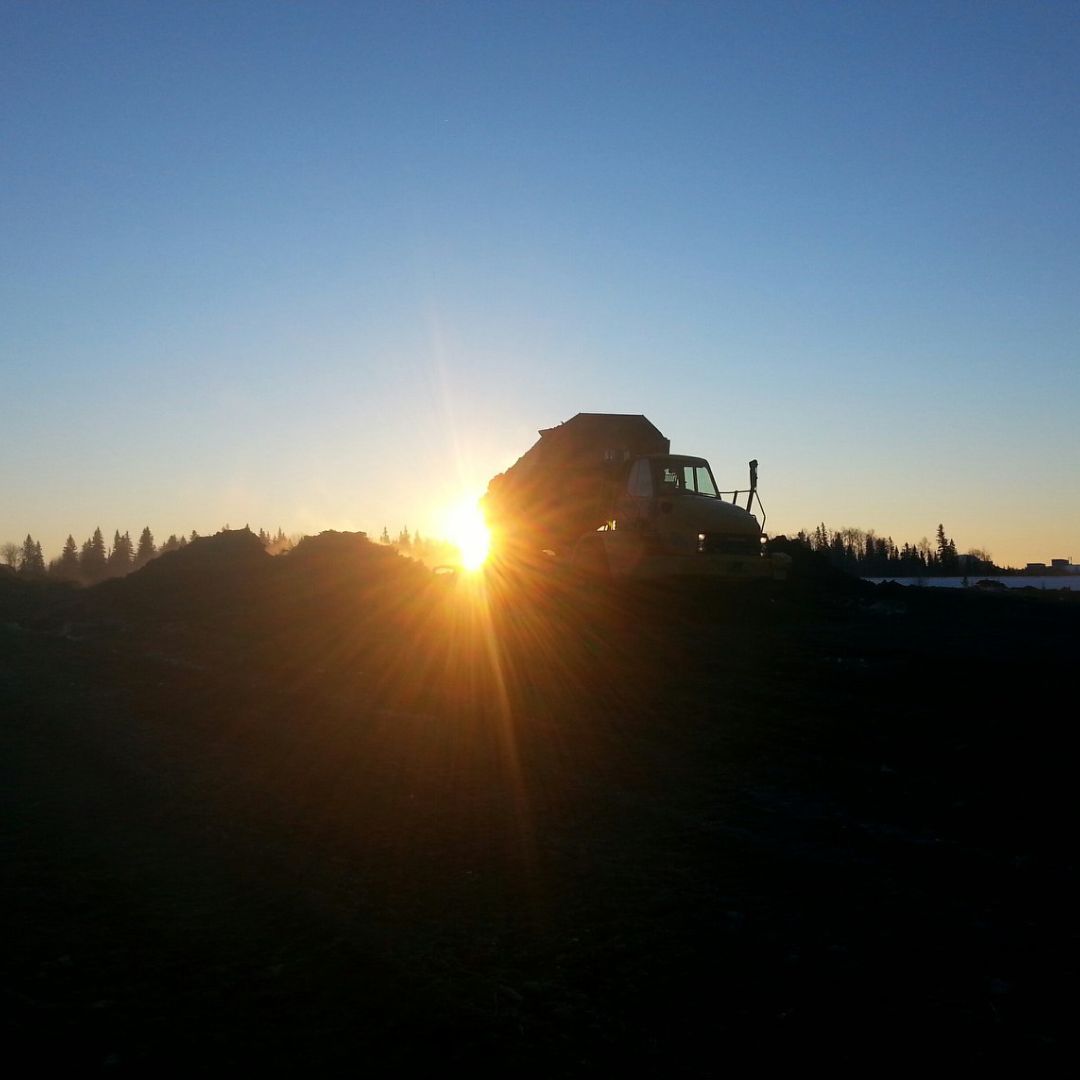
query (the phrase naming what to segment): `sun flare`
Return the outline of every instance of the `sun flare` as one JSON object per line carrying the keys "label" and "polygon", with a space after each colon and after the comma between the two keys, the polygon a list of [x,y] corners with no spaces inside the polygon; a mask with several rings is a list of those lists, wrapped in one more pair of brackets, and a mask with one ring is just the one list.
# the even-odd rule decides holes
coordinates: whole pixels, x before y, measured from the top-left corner
{"label": "sun flare", "polygon": [[482,513],[476,501],[466,501],[453,509],[449,514],[447,520],[447,535],[449,540],[458,547],[463,568],[473,572],[480,568],[488,556],[490,545],[490,534]]}

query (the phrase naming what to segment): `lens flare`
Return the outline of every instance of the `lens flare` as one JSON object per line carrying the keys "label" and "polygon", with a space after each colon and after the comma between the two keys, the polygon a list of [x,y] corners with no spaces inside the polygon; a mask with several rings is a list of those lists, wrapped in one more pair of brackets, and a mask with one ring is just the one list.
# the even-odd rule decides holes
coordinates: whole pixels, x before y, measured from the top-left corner
{"label": "lens flare", "polygon": [[476,501],[462,503],[451,511],[447,520],[447,537],[459,550],[462,566],[469,571],[474,571],[480,568],[488,556],[490,545],[490,534],[482,513]]}

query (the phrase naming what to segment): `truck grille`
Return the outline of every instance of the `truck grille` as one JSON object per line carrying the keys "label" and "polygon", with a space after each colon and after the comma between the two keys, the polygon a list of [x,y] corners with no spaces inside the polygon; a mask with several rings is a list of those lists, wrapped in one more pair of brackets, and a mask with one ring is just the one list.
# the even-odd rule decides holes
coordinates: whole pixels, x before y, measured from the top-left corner
{"label": "truck grille", "polygon": [[757,537],[734,537],[722,534],[700,534],[698,540],[698,551],[708,554],[715,554],[749,556],[757,556],[761,554],[761,546]]}

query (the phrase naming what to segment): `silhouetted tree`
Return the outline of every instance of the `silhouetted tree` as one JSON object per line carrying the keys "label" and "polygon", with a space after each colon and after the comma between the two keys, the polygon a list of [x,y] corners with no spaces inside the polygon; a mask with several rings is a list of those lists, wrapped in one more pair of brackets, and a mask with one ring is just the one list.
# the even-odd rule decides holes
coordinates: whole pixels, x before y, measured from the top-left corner
{"label": "silhouetted tree", "polygon": [[129,532],[122,535],[117,530],[114,535],[114,541],[107,560],[107,569],[109,574],[113,576],[122,576],[131,571],[134,554]]}
{"label": "silhouetted tree", "polygon": [[392,542],[386,525],[384,525],[380,536],[380,544],[388,545]]}
{"label": "silhouetted tree", "polygon": [[834,566],[866,577],[901,576],[920,576],[930,574],[954,575],[966,570],[970,572],[993,573],[1000,572],[986,553],[975,550],[962,558],[958,555],[955,542],[945,535],[943,525],[938,526],[936,547],[924,537],[916,544],[906,543],[900,549],[891,537],[878,537],[873,532],[849,527],[831,532],[822,522],[811,534],[801,529],[796,538],[814,551],[825,555]]}
{"label": "silhouetted tree", "polygon": [[936,535],[937,560],[942,573],[948,575],[955,574],[958,570],[959,562],[955,543],[945,535],[943,524],[939,523]]}
{"label": "silhouetted tree", "polygon": [[136,568],[141,567],[154,558],[157,553],[153,536],[148,526],[145,526],[140,536],[137,550],[135,556],[135,564]]}
{"label": "silhouetted tree", "polygon": [[19,561],[20,549],[19,545],[9,541],[0,546],[0,559],[6,565],[13,569],[17,569]]}
{"label": "silhouetted tree", "polygon": [[180,542],[178,538],[175,534],[171,534],[160,549],[159,555],[168,552],[178,550],[180,546]]}
{"label": "silhouetted tree", "polygon": [[833,536],[830,549],[834,565],[843,568],[847,562],[846,555],[847,554],[842,534],[838,531]]}
{"label": "silhouetted tree", "polygon": [[78,549],[73,537],[69,535],[65,543],[60,556],[53,568],[54,575],[61,580],[76,581],[81,577]]}
{"label": "silhouetted tree", "polygon": [[294,541],[289,538],[284,532],[283,528],[279,526],[277,533],[268,541],[267,550],[270,554],[275,555],[280,554],[289,550],[294,546]]}
{"label": "silhouetted tree", "polygon": [[44,576],[46,571],[42,550],[39,542],[35,542],[29,533],[23,543],[19,563],[19,572],[27,577],[36,578]]}
{"label": "silhouetted tree", "polygon": [[99,526],[94,532],[93,536],[83,544],[80,553],[80,569],[83,580],[89,584],[99,581],[105,576],[106,568],[106,553],[104,540]]}
{"label": "silhouetted tree", "polygon": [[916,547],[923,567],[928,570],[932,567],[934,560],[933,548],[927,538],[923,537],[917,542]]}

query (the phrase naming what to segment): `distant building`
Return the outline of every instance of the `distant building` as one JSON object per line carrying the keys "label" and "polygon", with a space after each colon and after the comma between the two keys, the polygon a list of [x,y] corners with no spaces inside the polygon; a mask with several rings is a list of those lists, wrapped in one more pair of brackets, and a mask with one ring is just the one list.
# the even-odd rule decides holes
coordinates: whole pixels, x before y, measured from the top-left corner
{"label": "distant building", "polygon": [[1052,558],[1048,564],[1039,562],[1027,563],[1023,572],[1027,574],[1052,575],[1067,575],[1080,574],[1080,565],[1071,563],[1071,558]]}

